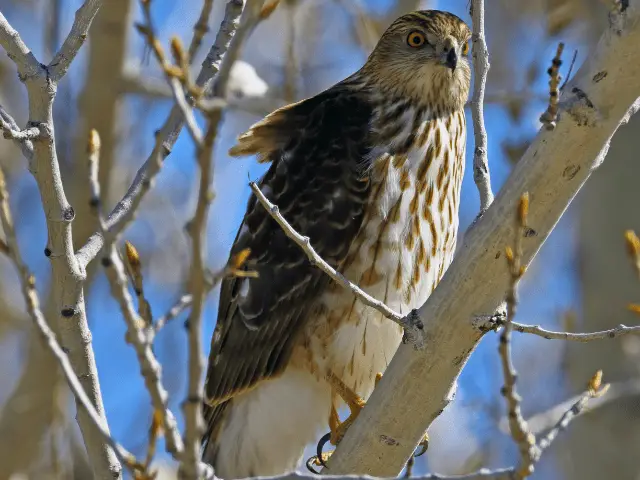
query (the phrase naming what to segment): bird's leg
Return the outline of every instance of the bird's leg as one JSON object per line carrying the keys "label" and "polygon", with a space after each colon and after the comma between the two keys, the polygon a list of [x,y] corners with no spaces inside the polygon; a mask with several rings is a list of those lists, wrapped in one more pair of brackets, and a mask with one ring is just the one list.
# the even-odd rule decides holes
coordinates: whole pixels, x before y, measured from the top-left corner
{"label": "bird's leg", "polygon": [[329,383],[333,389],[343,400],[349,408],[350,414],[344,422],[340,422],[334,406],[332,404],[332,409],[329,422],[330,428],[330,444],[337,445],[343,437],[347,430],[356,419],[365,405],[365,400],[347,386],[331,371],[327,377]]}
{"label": "bird's leg", "polygon": [[[326,378],[332,389],[332,396],[336,394],[340,396],[350,409],[350,414],[344,422],[340,422],[337,410],[332,400],[331,408],[329,416],[329,422],[330,432],[322,437],[318,443],[316,449],[316,455],[307,461],[307,468],[314,473],[318,473],[311,467],[316,466],[327,467],[326,462],[334,451],[323,452],[324,445],[329,442],[333,445],[337,445],[342,439],[347,430],[356,419],[366,404],[365,400],[343,383],[333,372],[329,372]],[[382,376],[382,373],[377,373],[375,380],[376,388]]]}

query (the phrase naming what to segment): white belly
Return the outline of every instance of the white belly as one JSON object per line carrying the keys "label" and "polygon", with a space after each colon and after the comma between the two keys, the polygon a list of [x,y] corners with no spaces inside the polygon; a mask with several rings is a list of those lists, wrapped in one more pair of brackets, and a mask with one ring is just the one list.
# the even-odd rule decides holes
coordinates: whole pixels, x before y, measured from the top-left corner
{"label": "white belly", "polygon": [[[425,303],[451,261],[455,248],[458,219],[459,192],[463,168],[456,160],[459,156],[445,148],[436,156],[427,154],[435,134],[433,129],[422,148],[413,151],[403,159],[386,156],[378,160],[372,171],[372,205],[367,211],[362,227],[341,270],[347,278],[400,314],[405,314]],[[372,392],[376,375],[385,371],[402,338],[402,328],[375,310],[361,303],[349,291],[333,284],[318,301],[323,309],[311,328],[309,341],[319,372],[330,370],[348,386],[365,398]],[[449,141],[442,125],[438,125],[442,144]]]}

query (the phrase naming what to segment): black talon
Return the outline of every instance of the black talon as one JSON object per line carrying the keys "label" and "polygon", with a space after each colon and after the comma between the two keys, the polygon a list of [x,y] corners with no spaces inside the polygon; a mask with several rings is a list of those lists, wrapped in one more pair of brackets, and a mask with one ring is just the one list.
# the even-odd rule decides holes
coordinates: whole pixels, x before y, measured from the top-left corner
{"label": "black talon", "polygon": [[317,475],[320,475],[320,472],[315,470],[313,467],[313,461],[314,461],[319,457],[313,456],[306,460],[306,466],[309,471]]}
{"label": "black talon", "polygon": [[328,468],[324,461],[322,457],[323,449],[325,445],[329,441],[331,437],[331,433],[330,432],[321,437],[321,438],[318,443],[316,449],[316,453],[318,461],[324,468]]}
{"label": "black talon", "polygon": [[428,449],[428,443],[426,443],[421,445],[420,444],[421,450],[420,449],[419,453],[414,453],[413,458],[417,458],[425,454]]}

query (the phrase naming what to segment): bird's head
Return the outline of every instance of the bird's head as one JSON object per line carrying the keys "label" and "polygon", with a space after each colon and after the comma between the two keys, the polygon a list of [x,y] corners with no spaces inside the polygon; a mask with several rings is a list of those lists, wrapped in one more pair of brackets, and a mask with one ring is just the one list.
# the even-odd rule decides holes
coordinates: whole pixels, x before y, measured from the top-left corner
{"label": "bird's head", "polygon": [[460,18],[450,13],[436,10],[425,10],[414,12],[401,16],[385,31],[360,73],[377,86],[388,92],[413,99],[428,108],[439,111],[456,110],[463,108],[468,96],[470,85],[470,66],[467,58],[469,51],[470,29]]}

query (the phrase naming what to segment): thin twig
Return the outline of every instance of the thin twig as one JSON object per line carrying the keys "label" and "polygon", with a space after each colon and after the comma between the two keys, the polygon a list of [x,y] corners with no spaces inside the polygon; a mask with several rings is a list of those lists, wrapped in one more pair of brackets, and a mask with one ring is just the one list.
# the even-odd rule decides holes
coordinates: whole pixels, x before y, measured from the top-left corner
{"label": "thin twig", "polygon": [[32,77],[39,76],[42,72],[43,68],[30,50],[23,41],[18,33],[8,22],[0,11],[0,44],[5,50],[9,58],[16,64],[20,76],[23,81]]}
{"label": "thin twig", "polygon": [[577,48],[574,52],[571,62],[564,81],[562,85],[558,89],[562,92],[570,79],[571,79],[571,74],[575,65],[578,53],[578,52]]}
{"label": "thin twig", "polygon": [[202,144],[203,140],[203,135],[197,123],[193,110],[188,102],[181,84],[176,78],[170,78],[168,81],[170,87],[176,104],[180,109],[183,115],[188,131],[194,142],[198,145]]}
{"label": "thin twig", "polygon": [[559,86],[562,78],[559,72],[562,62],[561,58],[564,48],[564,43],[560,42],[558,45],[556,53],[552,61],[552,65],[547,72],[550,78],[549,83],[549,103],[547,109],[540,117],[540,122],[544,124],[547,130],[553,130],[555,127],[558,114],[558,108],[560,92]]}
{"label": "thin twig", "polygon": [[45,344],[59,363],[68,384],[81,407],[84,408],[94,428],[106,443],[110,445],[120,461],[133,471],[140,466],[134,456],[112,438],[101,417],[95,409],[76,375],[67,355],[56,339],[55,334],[49,326],[40,308],[40,304],[35,284],[35,278],[31,273],[22,258],[17,241],[6,188],[4,173],[0,168],[0,216],[8,247],[8,254],[19,273],[23,295],[27,305],[27,311],[35,324]]}
{"label": "thin twig", "polygon": [[298,245],[307,256],[311,264],[319,268],[338,284],[349,290],[364,304],[378,311],[387,318],[397,323],[404,328],[410,342],[418,348],[422,346],[422,333],[423,323],[412,313],[404,317],[396,312],[380,301],[371,296],[355,284],[351,282],[327,263],[315,250],[312,246],[309,237],[303,236],[296,231],[280,213],[278,207],[269,201],[255,182],[250,182],[250,187],[260,203],[280,226],[286,235]]}
{"label": "thin twig", "polygon": [[512,329],[518,332],[536,335],[551,340],[567,340],[581,342],[588,342],[596,340],[611,339],[626,335],[640,335],[640,326],[629,327],[621,324],[611,329],[600,331],[584,333],[561,332],[548,330],[536,325],[528,325],[512,322]]}
{"label": "thin twig", "polygon": [[538,441],[537,456],[538,460],[540,455],[550,446],[560,432],[566,429],[571,421],[582,413],[590,400],[600,397],[605,394],[609,388],[609,384],[601,385],[602,371],[597,371],[589,382],[587,390],[575,404],[563,415],[555,426],[542,438]]}
{"label": "thin twig", "polygon": [[156,334],[170,322],[184,311],[190,307],[193,301],[193,296],[190,294],[183,294],[179,299],[169,310],[154,323],[154,330]]}
{"label": "thin twig", "polygon": [[[1,124],[0,127],[5,133],[5,135],[7,131],[15,132],[19,132],[20,128],[14,118],[6,111],[2,105],[0,105],[0,120]],[[33,143],[29,140],[16,140],[14,135],[14,140],[20,148],[25,158],[26,158],[30,163],[33,157]]]}
{"label": "thin twig", "polygon": [[[246,259],[244,251],[232,257],[225,267],[215,274],[209,275],[205,278],[205,293],[208,294],[220,283],[225,276],[230,275],[245,277],[257,277],[257,272],[242,270],[240,268]],[[193,302],[193,294],[183,294],[177,301],[164,315],[158,318],[153,327],[153,334],[154,336],[173,319],[189,308],[190,308]]]}
{"label": "thin twig", "polygon": [[186,478],[198,478],[201,438],[204,431],[204,424],[202,416],[204,359],[202,348],[202,318],[207,291],[206,272],[206,230],[209,208],[214,198],[214,194],[211,188],[213,177],[213,149],[223,113],[216,109],[207,117],[207,130],[202,144],[198,146],[197,159],[200,172],[200,181],[196,211],[190,229],[193,249],[191,274],[192,308],[188,321],[189,352],[188,379],[188,394],[183,406],[185,418],[185,455],[180,469]]}
{"label": "thin twig", "polygon": [[204,37],[209,30],[208,25],[213,6],[213,0],[203,0],[203,6],[199,17],[194,27],[194,31],[192,39],[188,49],[188,53],[189,63],[192,64],[201,45]]}
{"label": "thin twig", "polygon": [[[160,171],[164,161],[169,155],[184,125],[184,119],[182,111],[179,106],[174,105],[166,121],[156,136],[155,146],[146,161],[138,171],[130,187],[124,196],[113,209],[106,221],[106,226],[110,236],[117,237],[132,221],[143,198],[150,189],[155,178]],[[218,65],[225,55],[230,39],[234,35],[243,7],[243,0],[230,0],[227,4],[225,15],[218,33],[209,53],[203,62],[202,67],[195,84],[203,88],[218,72]],[[85,267],[98,253],[104,244],[104,239],[99,231],[92,235],[84,246],[77,251],[78,262]],[[229,61],[233,60],[234,56],[229,56]]]}
{"label": "thin twig", "polygon": [[55,81],[59,81],[65,75],[80,49],[86,40],[91,25],[98,11],[103,4],[103,0],[86,0],[82,6],[76,12],[75,19],[70,31],[63,44],[52,60],[48,67],[50,77]]}
{"label": "thin twig", "polygon": [[132,298],[127,290],[127,281],[122,262],[113,244],[107,244],[102,262],[105,268],[110,285],[112,294],[119,304],[127,325],[127,341],[133,345],[136,352],[141,372],[144,378],[146,388],[150,395],[154,409],[159,412],[162,417],[167,449],[175,459],[180,459],[183,451],[183,443],[180,436],[176,420],[168,405],[168,394],[162,383],[161,374],[161,366],[154,355],[146,334],[143,328],[145,324],[143,319],[138,315],[133,306]]}
{"label": "thin twig", "polygon": [[[531,432],[537,435],[543,432],[551,430],[560,420],[585,393],[582,393],[566,400],[542,412],[533,415],[527,419]],[[634,378],[609,384],[609,388],[606,393],[592,400],[589,404],[588,410],[582,410],[580,414],[589,412],[623,398],[631,398],[640,395],[640,379]],[[499,421],[499,428],[503,431],[508,432],[508,420],[506,416]]]}
{"label": "thin twig", "polygon": [[529,204],[529,197],[527,192],[521,196],[516,223],[514,251],[508,246],[506,250],[506,256],[509,268],[511,281],[506,300],[507,308],[507,317],[500,337],[499,350],[505,384],[501,392],[505,399],[508,406],[508,416],[511,435],[518,446],[520,454],[520,464],[516,473],[518,478],[525,478],[533,473],[537,449],[535,436],[531,433],[521,411],[520,405],[521,399],[516,390],[516,372],[512,362],[511,343],[512,321],[516,314],[517,302],[517,286],[524,273],[524,269],[521,265],[522,251],[522,240],[526,226]]}
{"label": "thin twig", "polygon": [[474,90],[472,100],[472,116],[473,120],[475,145],[473,163],[473,177],[479,193],[480,203],[480,216],[484,213],[493,202],[494,196],[492,191],[488,156],[487,135],[484,122],[484,98],[487,76],[490,67],[489,56],[484,33],[484,15],[485,11],[484,0],[472,0],[471,8],[473,28],[472,40],[473,46],[473,63],[475,75]]}
{"label": "thin twig", "polygon": [[[172,92],[176,105],[182,113],[184,122],[186,123],[187,129],[196,145],[202,144],[202,134],[196,120],[192,109],[188,102],[183,89],[183,85],[195,91],[195,86],[191,85],[190,79],[188,59],[179,38],[174,36],[171,40],[171,49],[174,57],[178,64],[177,66],[169,64],[166,59],[159,40],[157,38],[153,25],[151,13],[151,0],[144,0],[142,4],[146,24],[142,25],[137,25],[138,31],[143,34],[149,48],[154,54],[159,64],[165,75],[166,80]],[[199,97],[202,94],[201,89],[197,89]]]}
{"label": "thin twig", "polygon": [[[166,440],[167,449],[176,459],[180,459],[183,451],[183,446],[175,418],[168,407],[168,394],[162,383],[161,376],[161,367],[152,350],[146,334],[145,322],[136,312],[130,295],[127,289],[127,280],[124,268],[111,237],[105,245],[105,254],[102,259],[110,285],[112,294],[119,304],[127,325],[127,341],[133,345],[137,355],[141,372],[145,381],[146,388],[150,395],[154,409],[161,416]],[[99,138],[96,131],[92,131],[89,140],[88,150],[92,163],[97,163],[99,154]],[[92,167],[90,180],[92,197],[96,199],[96,192],[100,192],[97,180],[97,167]],[[105,223],[101,217],[100,210],[96,208],[96,222],[100,231],[104,233]]]}
{"label": "thin twig", "polygon": [[150,328],[152,325],[153,319],[151,307],[145,296],[144,289],[144,282],[141,263],[139,254],[134,245],[130,241],[125,241],[125,255],[127,271],[134,288],[134,291],[137,297],[138,303],[138,313],[145,323],[145,328]]}

